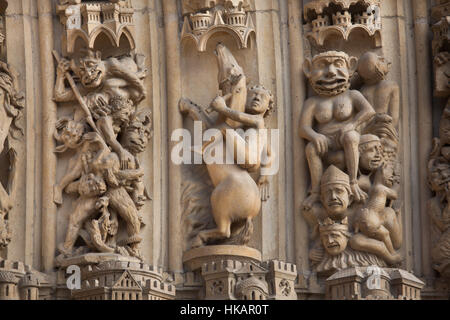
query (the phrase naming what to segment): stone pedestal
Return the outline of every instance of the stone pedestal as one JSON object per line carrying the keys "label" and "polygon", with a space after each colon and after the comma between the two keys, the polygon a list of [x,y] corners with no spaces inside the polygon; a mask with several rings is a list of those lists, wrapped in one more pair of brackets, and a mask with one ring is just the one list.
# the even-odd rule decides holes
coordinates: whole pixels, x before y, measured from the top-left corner
{"label": "stone pedestal", "polygon": [[217,246],[210,246],[189,250],[184,255],[183,260],[187,269],[193,271],[193,274],[200,274],[203,281],[204,298],[208,300],[297,300],[297,295],[294,289],[295,281],[297,274],[296,266],[292,264],[274,260],[266,262],[261,262],[261,254],[258,250],[244,246],[222,245]]}
{"label": "stone pedestal", "polygon": [[326,298],[330,300],[421,300],[421,290],[425,284],[411,273],[404,270],[394,268],[381,268],[374,266],[369,267],[355,267],[338,271],[326,280]]}
{"label": "stone pedestal", "polygon": [[24,264],[21,262],[5,260],[0,260],[0,300],[44,300],[49,299],[51,293],[51,289],[48,276],[33,269],[29,266]]}
{"label": "stone pedestal", "polygon": [[80,268],[81,288],[72,290],[71,295],[72,299],[77,300],[173,300],[175,297],[175,286],[166,281],[167,275],[164,274],[162,268],[153,267],[141,262],[137,258],[123,256],[115,254],[90,253],[83,255],[66,259],[61,262],[61,267],[65,270],[70,266],[77,266]]}

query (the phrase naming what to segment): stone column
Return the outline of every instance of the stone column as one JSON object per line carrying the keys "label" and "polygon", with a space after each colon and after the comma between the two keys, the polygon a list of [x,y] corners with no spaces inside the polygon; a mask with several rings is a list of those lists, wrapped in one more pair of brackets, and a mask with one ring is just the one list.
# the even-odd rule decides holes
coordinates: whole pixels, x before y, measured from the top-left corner
{"label": "stone column", "polygon": [[420,226],[420,230],[421,234],[420,239],[422,257],[421,258],[421,270],[416,270],[427,278],[431,277],[433,273],[431,266],[430,247],[430,239],[429,235],[430,229],[429,216],[427,213],[427,201],[431,198],[431,193],[428,187],[427,170],[428,160],[431,149],[431,145],[433,137],[432,116],[432,94],[431,90],[432,84],[430,73],[432,69],[431,58],[429,52],[429,36],[430,30],[428,20],[428,1],[414,0],[413,5],[414,23],[417,78],[417,89],[418,119],[418,144],[417,149],[420,201],[420,221],[417,221]]}
{"label": "stone column", "polygon": [[295,261],[300,274],[309,270],[308,247],[308,232],[307,225],[300,211],[302,203],[307,192],[308,182],[305,178],[309,176],[304,149],[304,142],[299,135],[299,124],[302,107],[306,97],[306,87],[304,79],[302,64],[304,60],[302,13],[302,1],[294,0],[288,0],[289,28],[289,42],[290,64],[290,78],[292,113],[292,133],[293,137],[292,144],[293,170],[294,208],[295,232],[295,248],[296,256]]}
{"label": "stone column", "polygon": [[55,76],[55,70],[52,52],[54,45],[52,15],[52,0],[38,0],[37,4],[39,24],[41,76],[42,82],[42,121],[43,125],[42,134],[42,154],[43,158],[42,175],[42,270],[47,272],[53,270],[56,245],[56,206],[53,200],[53,186],[55,182],[56,174],[56,156],[54,152],[55,145],[53,136],[55,125],[57,118],[57,110],[56,105],[52,99]]}
{"label": "stone column", "polygon": [[[162,0],[163,8],[165,32],[166,75],[167,87],[168,129],[168,143],[169,149],[166,151],[170,154],[172,148],[176,143],[170,140],[171,133],[178,128],[182,128],[183,123],[181,114],[178,110],[178,104],[181,97],[181,83],[180,52],[179,19],[176,0]],[[168,229],[169,253],[169,270],[177,273],[183,271],[182,261],[181,228],[181,206],[180,202],[181,194],[181,166],[176,165],[169,159],[169,176],[168,191],[169,225]]]}

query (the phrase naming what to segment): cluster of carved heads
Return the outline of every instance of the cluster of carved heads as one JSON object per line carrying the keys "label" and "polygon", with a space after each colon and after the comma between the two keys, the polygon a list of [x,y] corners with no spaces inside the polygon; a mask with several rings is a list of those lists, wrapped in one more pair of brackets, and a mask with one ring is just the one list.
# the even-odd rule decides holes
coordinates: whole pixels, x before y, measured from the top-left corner
{"label": "cluster of carved heads", "polygon": [[311,86],[317,94],[325,96],[335,96],[347,90],[350,86],[350,79],[357,69],[358,61],[357,57],[350,57],[345,52],[329,51],[314,56],[313,59],[306,59],[304,65],[304,72],[310,82]]}

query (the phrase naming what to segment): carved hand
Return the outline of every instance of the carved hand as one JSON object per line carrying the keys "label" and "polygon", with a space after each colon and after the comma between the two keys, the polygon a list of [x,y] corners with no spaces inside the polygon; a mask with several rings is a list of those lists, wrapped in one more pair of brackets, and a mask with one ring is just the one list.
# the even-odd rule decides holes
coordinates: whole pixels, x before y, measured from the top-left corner
{"label": "carved hand", "polygon": [[227,108],[227,106],[224,97],[220,96],[217,96],[213,101],[211,104],[211,107],[217,111],[222,110],[226,108]]}
{"label": "carved hand", "polygon": [[321,134],[318,134],[314,136],[312,142],[313,142],[317,152],[318,152],[320,156],[321,156],[325,155],[328,151],[328,141],[327,137]]}
{"label": "carved hand", "polygon": [[121,163],[121,169],[128,169],[129,162],[130,163],[134,163],[135,161],[134,157],[131,153],[124,149],[123,148],[119,154],[119,156]]}
{"label": "carved hand", "polygon": [[67,72],[70,68],[70,62],[66,59],[62,58],[58,64],[57,69],[57,76],[64,76],[65,72]]}

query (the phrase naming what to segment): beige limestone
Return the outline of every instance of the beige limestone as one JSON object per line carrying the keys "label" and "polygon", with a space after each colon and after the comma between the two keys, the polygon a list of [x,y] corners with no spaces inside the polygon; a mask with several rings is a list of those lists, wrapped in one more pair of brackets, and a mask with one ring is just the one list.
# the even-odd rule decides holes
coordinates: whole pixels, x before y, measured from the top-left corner
{"label": "beige limestone", "polygon": [[[47,0],[25,1],[0,0],[0,80],[1,130],[0,177],[0,293],[7,285],[12,295],[0,299],[342,299],[344,286],[361,284],[362,294],[344,298],[448,299],[448,145],[447,136],[448,60],[448,1],[346,0],[235,0],[231,1],[167,0]],[[194,132],[193,118],[204,120],[204,129],[215,127],[279,129],[276,175],[261,177],[251,165],[176,165],[170,155],[177,142],[170,139],[176,128]],[[390,292],[368,292],[364,286],[367,267],[378,265]],[[83,286],[79,291],[66,288],[66,268],[73,264],[82,267]],[[244,226],[253,231],[236,240],[232,233]],[[102,282],[101,272],[118,281]],[[225,172],[233,178],[216,177]],[[234,266],[224,273],[221,266]]]}

